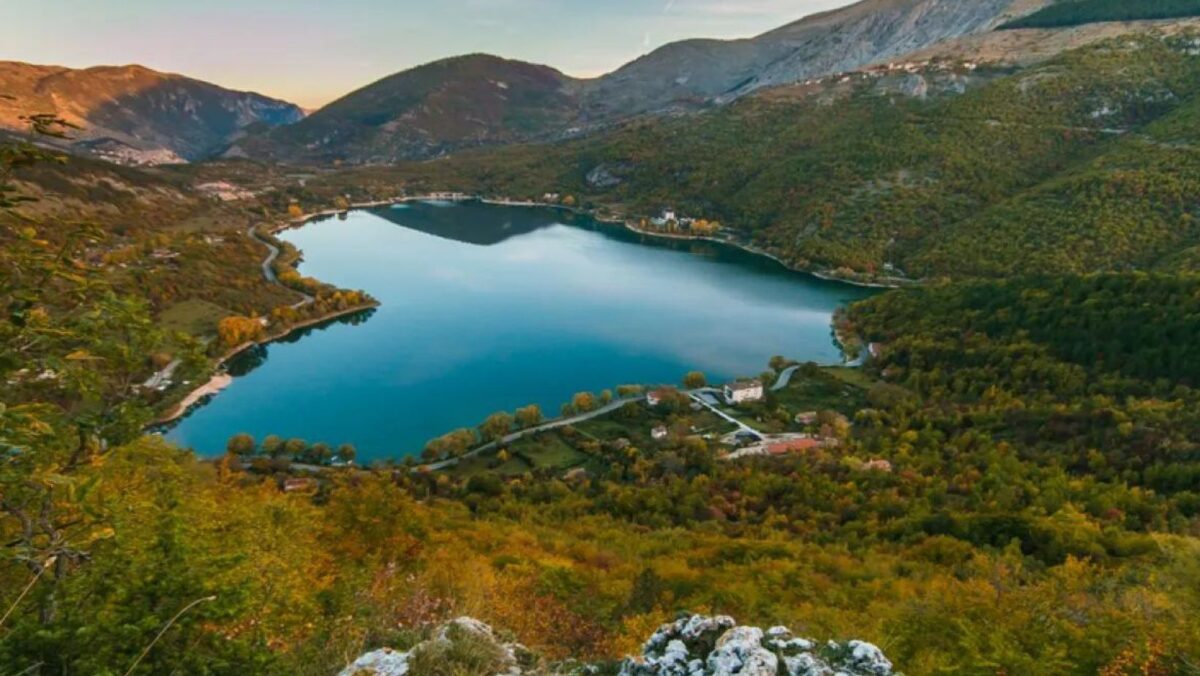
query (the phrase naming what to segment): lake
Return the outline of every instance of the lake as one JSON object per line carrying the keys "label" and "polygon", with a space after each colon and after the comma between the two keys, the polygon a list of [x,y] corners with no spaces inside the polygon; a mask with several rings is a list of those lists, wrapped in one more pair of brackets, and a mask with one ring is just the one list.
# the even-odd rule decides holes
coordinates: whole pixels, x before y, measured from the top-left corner
{"label": "lake", "polygon": [[537,402],[550,418],[576,391],[597,391],[627,383],[676,383],[690,370],[703,370],[712,382],[763,372],[772,354],[832,364],[842,360],[831,335],[830,316],[839,305],[870,295],[871,291],[790,272],[774,261],[717,243],[659,240],[553,209],[499,206],[471,203],[411,203],[319,220],[280,235],[304,251],[301,273],[344,287],[366,290],[382,303],[376,311],[311,329],[249,352],[229,363],[234,384],[170,428],[166,436],[205,455],[222,454],[229,436],[245,431],[260,440],[269,434],[357,446],[360,462],[417,454],[427,440],[457,427],[474,426],[491,413]]}

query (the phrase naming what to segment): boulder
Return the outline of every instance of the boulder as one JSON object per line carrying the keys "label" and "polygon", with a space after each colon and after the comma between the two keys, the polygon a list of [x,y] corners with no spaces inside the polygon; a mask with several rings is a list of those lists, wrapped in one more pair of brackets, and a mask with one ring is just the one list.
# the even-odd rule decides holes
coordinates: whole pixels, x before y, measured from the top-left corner
{"label": "boulder", "polygon": [[385,648],[366,653],[361,656],[340,672],[339,676],[405,676],[408,672],[409,653]]}
{"label": "boulder", "polygon": [[794,635],[786,626],[773,626],[765,631],[757,627],[739,626],[728,616],[687,615],[660,627],[644,645],[642,655],[625,659],[620,670],[622,676],[792,676],[893,676],[893,666],[878,647],[863,641],[853,640],[844,644],[831,641],[823,644]]}
{"label": "boulder", "polygon": [[485,653],[494,656],[489,673],[506,676],[523,676],[526,667],[537,662],[532,654],[521,644],[501,641],[489,625],[470,617],[460,617],[446,623],[433,632],[431,638],[418,644],[408,651],[398,651],[387,648],[376,650],[362,655],[340,672],[338,676],[407,676],[414,665],[424,658],[427,663],[444,659],[456,643],[467,641],[486,647]]}
{"label": "boulder", "polygon": [[[859,640],[842,643],[831,641],[822,644],[795,635],[785,626],[774,626],[765,630],[751,626],[739,626],[732,617],[687,614],[659,627],[645,643],[640,656],[626,658],[620,665],[620,676],[894,676],[893,665],[876,645]],[[342,670],[338,676],[418,676],[438,664],[470,674],[483,669],[489,674],[516,676],[539,674],[562,674],[583,675],[601,673],[602,666],[575,661],[548,665],[540,662],[522,645],[501,640],[489,625],[470,617],[459,617],[441,626],[409,651],[398,651],[385,648],[366,653]],[[476,656],[475,662],[450,665],[464,653]]]}

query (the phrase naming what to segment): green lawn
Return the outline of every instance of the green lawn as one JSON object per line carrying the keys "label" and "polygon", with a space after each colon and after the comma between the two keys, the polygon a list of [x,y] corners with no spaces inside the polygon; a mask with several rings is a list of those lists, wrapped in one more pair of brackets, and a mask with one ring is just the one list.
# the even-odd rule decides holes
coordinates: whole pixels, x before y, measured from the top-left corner
{"label": "green lawn", "polygon": [[866,406],[865,393],[871,382],[859,369],[841,368],[823,368],[819,375],[811,377],[805,377],[798,373],[794,375],[788,387],[774,394],[779,403],[794,414],[805,411],[833,410],[849,415]]}
{"label": "green lawn", "polygon": [[232,313],[228,310],[210,302],[201,300],[189,299],[177,303],[169,307],[159,315],[158,320],[161,327],[168,331],[178,331],[199,337],[212,337],[216,336],[218,321]]}
{"label": "green lawn", "polygon": [[528,463],[535,469],[567,469],[578,465],[586,461],[588,456],[572,447],[558,433],[550,433],[522,439],[509,447],[509,452],[513,459],[521,459]]}

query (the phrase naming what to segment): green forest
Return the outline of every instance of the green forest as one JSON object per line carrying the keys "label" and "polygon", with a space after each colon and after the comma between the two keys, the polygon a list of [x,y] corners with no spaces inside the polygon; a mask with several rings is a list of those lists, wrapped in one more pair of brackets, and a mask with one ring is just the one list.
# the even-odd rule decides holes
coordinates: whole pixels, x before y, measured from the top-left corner
{"label": "green forest", "polygon": [[1200,15],[1200,3],[1195,0],[1061,0],[1030,15],[1004,24],[1001,29],[1034,28],[1055,28],[1107,21],[1123,21],[1165,19]]}

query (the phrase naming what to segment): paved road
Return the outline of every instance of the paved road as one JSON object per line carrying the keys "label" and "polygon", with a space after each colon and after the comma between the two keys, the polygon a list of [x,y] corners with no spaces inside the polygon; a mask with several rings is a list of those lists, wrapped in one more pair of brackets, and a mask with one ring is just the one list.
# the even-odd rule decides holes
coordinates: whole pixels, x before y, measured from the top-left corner
{"label": "paved road", "polygon": [[771,388],[771,391],[779,391],[787,387],[793,375],[799,367],[799,365],[793,365],[784,369],[779,375],[775,383]]}
{"label": "paved road", "polygon": [[719,392],[711,388],[702,388],[690,391],[686,394],[692,399],[725,420],[735,425],[740,429],[756,437],[761,441],[765,438],[762,433],[743,422],[727,414],[709,403],[699,396],[701,392]]}
{"label": "paved road", "polygon": [[280,249],[267,239],[260,237],[257,231],[257,226],[251,226],[247,231],[247,235],[269,248],[269,253],[261,265],[264,277],[270,282],[282,286],[290,291],[301,294],[302,299],[290,306],[295,309],[314,302],[314,298],[307,294],[285,286],[280,283],[273,269],[273,264],[280,254]]}
{"label": "paved road", "polygon": [[156,372],[148,379],[143,383],[142,387],[148,389],[156,389],[168,382],[182,362],[180,359],[174,359],[161,370]]}
{"label": "paved road", "polygon": [[574,424],[598,417],[619,409],[628,404],[645,400],[644,396],[635,397],[615,400],[601,407],[588,412],[564,418],[555,419],[534,427],[518,431],[501,438],[497,441],[490,442],[474,449],[459,457],[422,465],[423,469],[438,470],[455,465],[462,459],[472,457],[500,446],[508,445],[526,436],[540,432]]}

